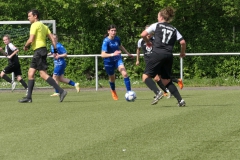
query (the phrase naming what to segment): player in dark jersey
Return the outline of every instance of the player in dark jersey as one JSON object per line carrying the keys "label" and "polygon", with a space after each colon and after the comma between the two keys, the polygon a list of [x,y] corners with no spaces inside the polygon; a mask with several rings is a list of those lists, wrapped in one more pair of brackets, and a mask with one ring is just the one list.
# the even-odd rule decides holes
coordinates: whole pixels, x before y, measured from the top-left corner
{"label": "player in dark jersey", "polygon": [[114,25],[110,25],[108,28],[108,34],[104,39],[102,44],[102,48],[101,57],[103,58],[104,62],[104,66],[107,73],[109,77],[109,82],[111,89],[112,98],[115,100],[118,100],[118,97],[115,88],[115,69],[119,69],[117,70],[122,74],[126,88],[127,91],[131,91],[131,85],[130,80],[124,65],[123,60],[122,62],[121,50],[125,52],[127,55],[132,57],[132,56],[121,44],[120,38],[117,36],[116,35],[117,31],[116,30],[116,26]]}
{"label": "player in dark jersey", "polygon": [[[141,35],[147,46],[150,47],[152,46],[153,48],[152,52],[149,57],[149,60],[146,65],[144,73],[142,78],[145,83],[156,95],[154,99],[151,104],[154,105],[162,98],[163,94],[158,88],[152,78],[159,74],[161,79],[163,84],[168,88],[172,95],[176,98],[178,102],[178,106],[185,106],[185,102],[182,98],[176,86],[172,83],[171,78],[173,59],[173,55],[172,53],[175,42],[179,41],[181,48],[180,57],[185,57],[186,43],[182,36],[176,28],[169,24],[174,16],[174,9],[171,7],[167,7],[163,9],[158,13],[158,22],[153,24],[148,28],[141,33]],[[154,43],[151,43],[147,38],[147,34],[154,32]]]}
{"label": "player in dark jersey", "polygon": [[[150,47],[146,46],[146,42],[142,38],[138,40],[136,53],[137,55],[136,61],[136,65],[140,65],[139,64],[140,53],[141,49],[144,55],[144,59],[145,63],[146,64],[149,58],[149,54],[152,53],[152,47]],[[164,94],[165,97],[169,98],[171,97],[171,93],[169,91],[163,84],[160,79],[158,75],[157,74],[154,78],[155,81],[162,90],[163,90]],[[183,87],[183,83],[181,79],[173,78],[171,78],[173,82],[177,83],[180,89],[184,88]],[[147,35],[147,37],[151,42],[152,44],[154,40],[153,33],[151,33]],[[148,25],[144,28],[146,29],[150,26]]]}
{"label": "player in dark jersey", "polygon": [[12,81],[6,74],[9,74],[13,72],[15,77],[17,78],[17,82],[18,80],[27,91],[27,86],[26,82],[22,79],[21,74],[22,76],[21,67],[19,61],[18,55],[17,54],[19,50],[11,42],[10,36],[8,35],[4,35],[3,37],[3,41],[6,46],[5,47],[5,51],[1,48],[0,47],[0,52],[8,58],[8,66],[4,68],[0,75],[3,79],[12,84],[12,91],[14,90],[16,86],[16,82]]}
{"label": "player in dark jersey", "polygon": [[[146,47],[146,43],[142,38],[138,40],[137,48],[136,55],[137,53],[136,65],[139,65],[140,51],[141,49],[143,53],[144,54],[144,58],[145,64],[147,64],[149,57],[152,52],[152,46],[148,47],[147,45]],[[164,96],[167,96],[165,97],[170,98],[171,96],[170,91],[168,95],[168,91],[161,81],[158,75],[157,74],[154,78],[155,81],[158,85],[163,91],[164,92]],[[151,33],[147,35],[147,40],[148,38],[150,42],[153,43],[154,39],[153,38],[153,33]],[[149,27],[148,24],[145,28],[145,29]]]}

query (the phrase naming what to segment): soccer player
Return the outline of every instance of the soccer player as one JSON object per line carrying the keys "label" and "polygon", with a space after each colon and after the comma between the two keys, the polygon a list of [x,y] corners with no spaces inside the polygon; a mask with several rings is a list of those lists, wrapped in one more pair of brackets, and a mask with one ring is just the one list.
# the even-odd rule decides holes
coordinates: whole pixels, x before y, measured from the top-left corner
{"label": "soccer player", "polygon": [[126,88],[127,91],[131,91],[131,87],[130,80],[121,57],[121,50],[125,52],[127,55],[132,57],[132,56],[121,44],[120,38],[117,35],[116,37],[117,30],[115,25],[110,25],[108,28],[107,32],[108,32],[107,36],[104,39],[102,45],[102,49],[101,56],[104,60],[104,66],[107,73],[109,77],[109,82],[111,89],[112,97],[114,100],[118,100],[118,97],[115,88],[115,69],[117,68],[120,73],[122,74]]}
{"label": "soccer player", "polygon": [[28,72],[28,96],[18,101],[21,103],[31,103],[32,101],[32,93],[35,81],[34,78],[36,71],[39,71],[40,75],[40,77],[44,79],[48,84],[52,86],[59,91],[60,102],[62,102],[67,94],[67,92],[62,89],[56,82],[54,79],[47,74],[47,69],[48,67],[46,58],[48,53],[46,46],[46,38],[48,37],[51,41],[54,47],[54,54],[57,54],[56,42],[54,40],[53,36],[50,31],[48,27],[38,20],[40,20],[40,15],[38,11],[38,10],[33,9],[28,12],[28,20],[30,21],[31,25],[30,30],[30,34],[29,38],[25,44],[26,45],[22,48],[26,51],[31,44],[32,50],[33,48],[34,54]]}
{"label": "soccer player", "polygon": [[[64,77],[64,72],[66,67],[66,63],[64,58],[67,57],[67,52],[63,45],[59,42],[58,41],[58,36],[55,34],[53,34],[53,37],[57,47],[58,52],[54,57],[54,67],[53,78],[59,85],[59,82],[62,82],[70,85],[75,87],[77,91],[77,94],[80,90],[79,83],[76,83],[73,81]],[[55,94],[54,92],[51,96],[59,96],[59,92],[56,88],[55,90]],[[51,45],[51,51],[49,55],[54,55],[54,47],[55,46]]]}
{"label": "soccer player", "polygon": [[12,91],[14,90],[16,86],[16,82],[12,81],[6,74],[9,74],[13,72],[17,79],[17,82],[18,80],[27,91],[27,87],[28,89],[26,82],[22,79],[21,74],[22,76],[21,67],[19,61],[18,55],[17,54],[19,50],[11,42],[10,36],[8,35],[4,35],[3,37],[3,41],[6,46],[5,47],[5,51],[1,48],[0,47],[0,52],[8,58],[8,66],[4,68],[0,75],[3,79],[12,84]]}
{"label": "soccer player", "polygon": [[[141,49],[144,55],[144,58],[145,64],[148,62],[149,56],[152,52],[152,46],[150,47],[146,46],[146,42],[142,38],[138,40],[136,53],[137,55],[136,61],[136,65],[140,65],[139,64],[140,53]],[[163,84],[160,79],[158,75],[157,74],[154,78],[154,80],[163,91],[164,93],[164,97],[165,95],[168,99],[169,98],[171,97],[171,93],[169,91]],[[172,77],[172,81],[176,83],[178,83],[180,89],[182,89],[183,88],[183,84],[181,79],[173,78]],[[146,38],[153,43],[154,40],[153,33],[149,33],[151,34],[148,34]],[[150,26],[148,25],[146,25],[145,28],[146,29]]]}
{"label": "soccer player", "polygon": [[[157,104],[159,100],[164,95],[158,88],[152,78],[159,74],[163,84],[168,88],[171,93],[177,100],[179,107],[187,105],[182,98],[176,86],[172,83],[171,78],[172,67],[173,61],[173,56],[172,52],[175,42],[178,40],[181,46],[181,50],[180,57],[185,57],[186,43],[179,31],[176,28],[169,24],[174,16],[174,9],[171,7],[166,7],[161,10],[158,14],[158,22],[153,24],[148,28],[141,33],[143,39],[148,47],[153,47],[152,54],[150,54],[149,60],[146,65],[144,73],[142,78],[145,83],[156,95],[154,99],[151,104],[153,105]],[[154,32],[154,43],[153,43],[147,39],[147,35]]]}

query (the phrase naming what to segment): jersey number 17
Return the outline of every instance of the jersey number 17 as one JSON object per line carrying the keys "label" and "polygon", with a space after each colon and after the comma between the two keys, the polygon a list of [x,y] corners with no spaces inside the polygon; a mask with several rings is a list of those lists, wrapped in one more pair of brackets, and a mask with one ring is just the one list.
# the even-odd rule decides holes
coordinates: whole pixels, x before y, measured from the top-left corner
{"label": "jersey number 17", "polygon": [[174,32],[165,28],[163,29],[162,30],[163,34],[162,43],[167,44],[168,44],[168,43],[172,36],[173,33]]}

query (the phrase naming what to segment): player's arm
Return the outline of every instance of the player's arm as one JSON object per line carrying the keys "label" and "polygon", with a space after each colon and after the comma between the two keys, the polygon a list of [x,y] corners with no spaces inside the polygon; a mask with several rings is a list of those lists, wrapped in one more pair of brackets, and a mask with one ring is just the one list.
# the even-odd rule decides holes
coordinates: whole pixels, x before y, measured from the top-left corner
{"label": "player's arm", "polygon": [[0,46],[0,51],[3,55],[7,57],[7,53],[5,53],[5,52]]}
{"label": "player's arm", "polygon": [[178,30],[175,32],[177,32],[176,36],[177,34],[177,39],[179,42],[181,46],[180,55],[180,57],[184,57],[187,55],[185,54],[186,48],[186,43],[184,39]]}
{"label": "player's arm", "polygon": [[151,45],[151,43],[149,39],[147,39],[147,37],[149,33],[145,30],[141,33],[141,36],[146,43],[146,45]]}
{"label": "player's arm", "polygon": [[186,43],[184,39],[181,39],[183,40],[179,40],[181,41],[179,42],[181,46],[181,48],[180,57],[184,57],[187,55],[185,54],[186,48]]}
{"label": "player's arm", "polygon": [[17,49],[15,49],[13,53],[9,56],[6,56],[10,59],[20,51]]}
{"label": "player's arm", "polygon": [[23,49],[26,51],[26,49],[27,51],[30,45],[31,45],[35,38],[35,35],[34,34],[30,34],[29,38],[25,44]]}
{"label": "player's arm", "polygon": [[142,30],[141,36],[146,43],[147,46],[152,46],[152,44],[150,40],[150,39],[147,38],[148,34],[150,34],[154,32],[158,23],[153,23],[155,24],[150,25],[148,28],[143,31]]}
{"label": "player's arm", "polygon": [[137,54],[136,59],[136,65],[139,65],[140,53],[141,48],[137,48],[136,53]]}
{"label": "player's arm", "polygon": [[47,37],[51,40],[54,50],[53,54],[54,53],[57,53],[57,48],[56,43],[54,39],[53,34],[50,33],[50,30],[48,35],[47,33]]}
{"label": "player's arm", "polygon": [[117,50],[113,53],[106,53],[106,51],[102,51],[101,53],[101,57],[104,58],[106,58],[116,56],[122,53],[120,52],[122,51]]}
{"label": "player's arm", "polygon": [[128,56],[134,57],[123,47],[125,46],[120,45],[119,47],[124,53],[128,54]]}

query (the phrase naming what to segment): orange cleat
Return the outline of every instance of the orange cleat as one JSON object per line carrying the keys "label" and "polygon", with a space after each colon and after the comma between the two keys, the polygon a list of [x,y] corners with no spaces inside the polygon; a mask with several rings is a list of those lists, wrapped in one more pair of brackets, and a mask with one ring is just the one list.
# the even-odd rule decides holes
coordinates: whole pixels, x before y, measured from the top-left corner
{"label": "orange cleat", "polygon": [[178,79],[178,85],[181,90],[183,88],[183,84],[182,79]]}
{"label": "orange cleat", "polygon": [[118,100],[118,98],[117,94],[115,90],[111,90],[112,97],[114,100]]}
{"label": "orange cleat", "polygon": [[163,94],[165,98],[166,97],[168,96],[168,93],[165,93]]}

